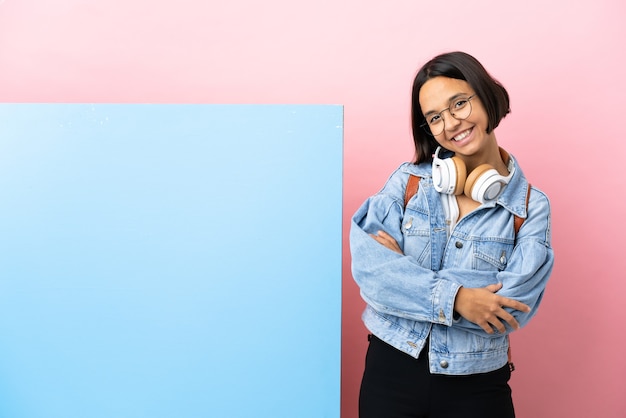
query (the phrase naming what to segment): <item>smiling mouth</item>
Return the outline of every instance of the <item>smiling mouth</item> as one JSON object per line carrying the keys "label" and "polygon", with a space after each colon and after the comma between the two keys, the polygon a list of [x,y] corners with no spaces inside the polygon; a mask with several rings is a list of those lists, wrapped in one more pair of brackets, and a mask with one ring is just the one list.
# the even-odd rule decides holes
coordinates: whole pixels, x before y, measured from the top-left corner
{"label": "smiling mouth", "polygon": [[469,136],[471,132],[471,129],[469,129],[464,131],[452,138],[453,141],[457,141],[457,142],[462,140]]}

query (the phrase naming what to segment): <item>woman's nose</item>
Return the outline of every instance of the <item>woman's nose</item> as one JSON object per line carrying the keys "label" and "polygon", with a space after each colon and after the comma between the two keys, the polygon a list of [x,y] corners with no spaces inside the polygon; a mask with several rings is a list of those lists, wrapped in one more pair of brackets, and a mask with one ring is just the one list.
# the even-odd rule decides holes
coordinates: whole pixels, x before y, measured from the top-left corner
{"label": "woman's nose", "polygon": [[443,112],[442,115],[443,120],[444,118],[444,125],[446,130],[454,130],[458,125],[460,122],[460,120],[456,119],[449,110],[447,112]]}

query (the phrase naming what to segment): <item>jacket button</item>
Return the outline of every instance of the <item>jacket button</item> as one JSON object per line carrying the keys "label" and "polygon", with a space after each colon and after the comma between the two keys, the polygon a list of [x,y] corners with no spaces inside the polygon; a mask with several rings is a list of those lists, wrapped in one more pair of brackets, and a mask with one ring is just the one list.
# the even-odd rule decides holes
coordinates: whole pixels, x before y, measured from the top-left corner
{"label": "jacket button", "polygon": [[449,364],[448,363],[448,362],[444,360],[440,362],[440,366],[444,369],[447,369]]}
{"label": "jacket button", "polygon": [[455,244],[455,247],[459,249],[463,247],[463,243],[459,241],[458,240]]}

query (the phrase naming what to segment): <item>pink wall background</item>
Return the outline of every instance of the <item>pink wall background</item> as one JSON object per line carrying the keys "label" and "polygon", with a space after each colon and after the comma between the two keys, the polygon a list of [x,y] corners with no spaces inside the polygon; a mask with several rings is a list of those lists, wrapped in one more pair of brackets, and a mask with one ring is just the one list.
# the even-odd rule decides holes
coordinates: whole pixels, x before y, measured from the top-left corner
{"label": "pink wall background", "polygon": [[[519,417],[623,417],[626,412],[626,341],[625,324],[626,263],[621,242],[626,233],[622,218],[626,210],[623,169],[626,83],[623,75],[626,56],[626,3],[620,0],[571,1],[565,0],[506,3],[497,0],[429,2],[402,0],[387,2],[360,0],[297,2],[282,0],[177,1],[147,0],[0,0],[0,102],[233,103],[324,103],[345,105],[344,237],[350,216],[364,198],[378,190],[394,167],[412,157],[409,117],[410,84],[417,68],[436,53],[461,49],[475,55],[510,91],[513,111],[496,131],[501,144],[518,158],[531,182],[550,194],[553,210],[553,242],[558,261],[542,308],[532,324],[512,336],[517,369],[511,383]],[[366,333],[359,319],[363,304],[350,276],[347,240],[344,244],[342,418],[355,418],[359,383],[366,346]]]}

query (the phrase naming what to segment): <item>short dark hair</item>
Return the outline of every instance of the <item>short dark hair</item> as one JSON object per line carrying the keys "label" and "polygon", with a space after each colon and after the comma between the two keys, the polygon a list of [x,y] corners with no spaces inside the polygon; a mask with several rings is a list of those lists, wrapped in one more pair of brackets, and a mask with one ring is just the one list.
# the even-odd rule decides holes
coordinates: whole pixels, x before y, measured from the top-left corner
{"label": "short dark hair", "polygon": [[462,52],[451,52],[436,56],[424,65],[418,72],[414,80],[412,94],[412,107],[411,111],[412,127],[416,156],[415,164],[432,161],[432,155],[438,145],[435,139],[421,126],[426,122],[419,102],[419,92],[423,85],[429,80],[435,77],[442,76],[466,81],[472,87],[482,103],[488,116],[487,134],[491,132],[510,111],[509,95],[504,87],[490,75],[479,61],[469,54]]}

